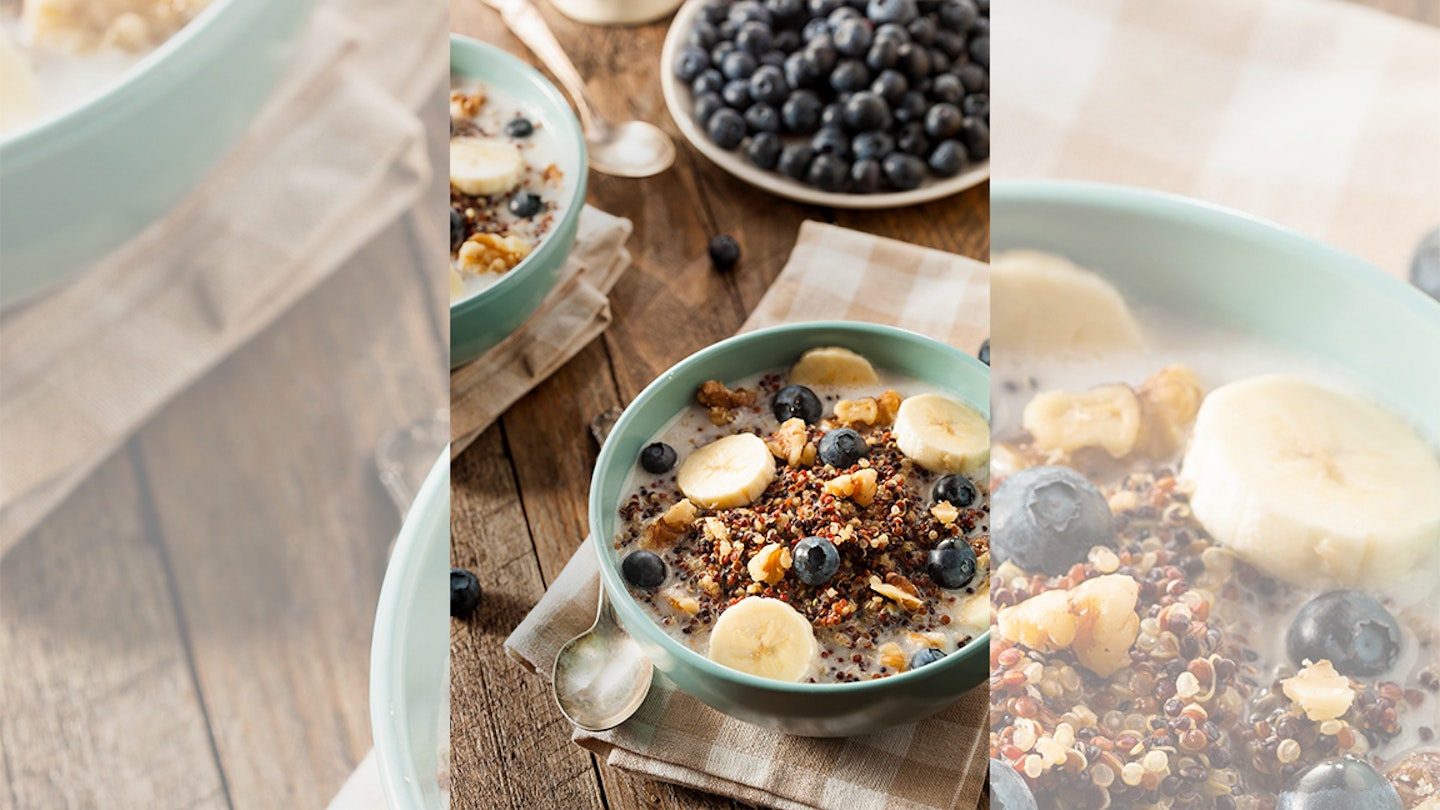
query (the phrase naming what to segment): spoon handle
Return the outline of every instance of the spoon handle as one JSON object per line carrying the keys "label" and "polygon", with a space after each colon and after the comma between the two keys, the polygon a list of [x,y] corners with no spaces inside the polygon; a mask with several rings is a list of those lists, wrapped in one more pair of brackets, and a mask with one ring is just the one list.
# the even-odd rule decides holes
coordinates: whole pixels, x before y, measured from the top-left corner
{"label": "spoon handle", "polygon": [[511,30],[556,77],[575,103],[585,134],[590,135],[605,128],[604,119],[598,114],[584,81],[544,20],[530,0],[484,0],[501,13],[502,19]]}

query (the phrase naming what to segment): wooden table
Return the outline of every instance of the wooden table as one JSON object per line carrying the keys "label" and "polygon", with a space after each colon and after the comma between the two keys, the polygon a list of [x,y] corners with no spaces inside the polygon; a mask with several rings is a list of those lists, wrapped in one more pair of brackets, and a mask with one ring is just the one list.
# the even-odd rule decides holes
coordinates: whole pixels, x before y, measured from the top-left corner
{"label": "wooden table", "polygon": [[[508,412],[452,466],[452,527],[454,563],[477,572],[487,596],[477,621],[452,623],[452,723],[488,745],[454,745],[453,758],[456,808],[653,808],[732,807],[729,800],[636,777],[611,768],[569,742],[571,727],[555,707],[546,684],[504,657],[501,643],[536,602],[585,537],[588,485],[597,448],[586,427],[592,415],[630,400],[659,373],[692,352],[734,333],[781,270],[804,219],[819,219],[982,259],[988,256],[988,185],[927,206],[892,212],[843,212],[787,203],[723,174],[684,142],[665,110],[656,73],[666,25],[658,24],[635,29],[601,29],[577,25],[538,3],[607,116],[638,118],[656,123],[673,135],[681,149],[675,168],[657,177],[637,182],[590,174],[590,203],[635,222],[629,246],[636,261],[611,294],[614,322],[606,334]],[[490,42],[528,59],[530,54],[505,31],[497,16],[476,0],[452,0],[452,30]],[[710,237],[731,233],[743,248],[735,271],[724,275],[712,269],[705,249]]]}
{"label": "wooden table", "polygon": [[[446,182],[438,169],[433,187],[413,213],[391,226],[290,312],[171,404],[96,473],[62,509],[5,555],[0,580],[0,808],[323,808],[372,746],[368,706],[369,652],[376,601],[400,515],[378,482],[373,457],[381,437],[445,406],[448,387],[444,280],[435,270],[445,239],[440,217]],[[430,106],[432,162],[444,167],[448,140],[438,121],[446,102],[439,93]]]}

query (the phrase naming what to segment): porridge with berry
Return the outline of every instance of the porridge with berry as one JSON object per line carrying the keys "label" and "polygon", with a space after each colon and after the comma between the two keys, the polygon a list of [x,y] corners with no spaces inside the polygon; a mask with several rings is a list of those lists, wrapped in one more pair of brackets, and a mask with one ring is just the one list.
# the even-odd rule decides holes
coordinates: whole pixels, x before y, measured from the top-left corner
{"label": "porridge with berry", "polygon": [[810,683],[853,682],[891,675],[939,661],[988,630],[988,420],[971,405],[916,380],[877,370],[862,355],[831,346],[806,352],[790,367],[728,384],[711,380],[697,389],[694,404],[667,424],[642,451],[626,486],[616,544],[622,576],[639,604],[675,640],[728,667],[763,677]]}
{"label": "porridge with berry", "polygon": [[1440,668],[1436,546],[1440,539],[1440,466],[1433,439],[1322,365],[1210,324],[1183,322],[1172,314],[1135,312],[1103,278],[1056,257],[1018,251],[995,256],[995,287],[1072,304],[1063,318],[1035,311],[997,314],[995,341],[1016,350],[995,369],[995,444],[992,455],[993,552],[990,743],[993,787],[1003,807],[1428,808],[1440,805]]}
{"label": "porridge with berry", "polygon": [[560,168],[560,147],[539,116],[528,113],[516,99],[496,87],[467,78],[452,76],[450,124],[450,293],[452,302],[475,294],[495,284],[527,258],[551,230],[560,215],[570,179]]}
{"label": "porridge with berry", "polygon": [[138,62],[193,19],[208,5],[209,0],[27,0],[17,3],[6,2],[0,9],[0,132],[32,121],[89,97]]}

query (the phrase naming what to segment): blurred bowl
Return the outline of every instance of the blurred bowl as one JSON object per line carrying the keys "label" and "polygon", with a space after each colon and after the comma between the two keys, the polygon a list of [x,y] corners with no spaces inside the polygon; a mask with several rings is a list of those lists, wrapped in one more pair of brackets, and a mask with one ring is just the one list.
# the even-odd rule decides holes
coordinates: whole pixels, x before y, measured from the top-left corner
{"label": "blurred bowl", "polygon": [[991,186],[991,250],[1026,248],[1057,253],[1112,280],[1129,300],[1243,331],[1303,355],[1325,358],[1434,437],[1440,439],[1440,303],[1362,260],[1310,238],[1240,212],[1170,194],[1120,186],[1064,181],[998,181]]}
{"label": "blurred bowl", "polygon": [[376,757],[386,802],[394,810],[430,810],[441,806],[439,780],[441,745],[448,742],[448,688],[449,632],[447,619],[449,540],[449,448],[429,472],[400,530],[382,586],[376,617],[370,663],[370,710]]}
{"label": "blurred bowl", "polygon": [[0,307],[9,307],[41,293],[105,257],[154,222],[203,179],[241,138],[287,64],[292,46],[311,10],[311,0],[218,0],[98,94],[29,123],[0,138],[0,232]]}
{"label": "blurred bowl", "polygon": [[657,668],[686,692],[721,712],[757,725],[796,735],[833,737],[872,733],[911,723],[949,707],[966,691],[986,681],[989,673],[989,632],[939,662],[915,670],[860,683],[801,684],[760,678],[725,667],[672,639],[638,604],[621,578],[614,543],[625,481],[641,449],[671,419],[692,403],[695,391],[703,381],[714,379],[730,382],[761,372],[790,365],[803,351],[820,346],[844,346],[868,358],[878,368],[910,375],[962,399],[989,416],[989,372],[986,366],[952,346],[896,328],[858,322],[819,322],[781,326],[736,336],[698,352],[662,374],[627,407],[600,452],[591,486],[589,517],[603,583],[626,630],[636,639]]}
{"label": "blurred bowl", "polygon": [[560,168],[569,179],[569,194],[557,219],[534,251],[490,287],[450,303],[450,327],[451,369],[470,361],[512,334],[533,314],[554,287],[573,246],[587,187],[587,160],[581,128],[564,96],[538,71],[499,48],[452,33],[450,41],[450,73],[481,81],[514,96],[531,119],[542,123],[541,130],[556,135],[564,156]]}

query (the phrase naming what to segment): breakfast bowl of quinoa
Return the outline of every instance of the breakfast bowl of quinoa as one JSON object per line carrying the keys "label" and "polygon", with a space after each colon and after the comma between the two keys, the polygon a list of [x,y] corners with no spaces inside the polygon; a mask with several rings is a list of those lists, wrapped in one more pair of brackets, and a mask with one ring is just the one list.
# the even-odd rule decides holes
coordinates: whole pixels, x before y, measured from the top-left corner
{"label": "breakfast bowl of quinoa", "polygon": [[907,724],[940,711],[985,679],[988,669],[988,369],[954,347],[900,329],[860,323],[824,322],[777,327],[730,338],[684,360],[647,387],[624,412],[597,460],[590,498],[590,518],[604,586],[622,623],[658,669],[684,691],[728,715],[765,727],[805,736],[849,736]]}
{"label": "breakfast bowl of quinoa", "polygon": [[557,282],[572,247],[585,197],[587,162],[581,129],[562,94],[534,68],[493,46],[452,34],[450,50],[450,268],[451,368],[470,361],[509,336],[533,314]]}

